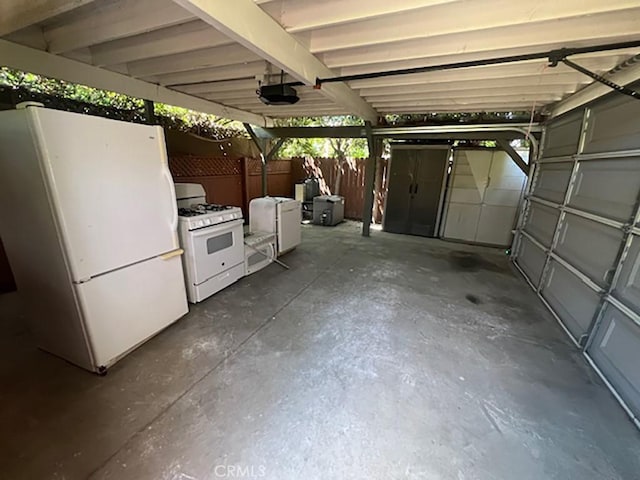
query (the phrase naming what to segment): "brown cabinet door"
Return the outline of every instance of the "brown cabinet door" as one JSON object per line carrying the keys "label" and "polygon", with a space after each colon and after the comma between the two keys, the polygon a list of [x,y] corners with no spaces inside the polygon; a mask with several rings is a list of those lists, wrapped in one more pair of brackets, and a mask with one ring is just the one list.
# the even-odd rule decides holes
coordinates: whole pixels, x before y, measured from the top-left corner
{"label": "brown cabinet door", "polygon": [[437,225],[444,178],[449,155],[449,149],[424,149],[419,151],[419,158],[416,164],[415,177],[409,222],[410,228],[408,233],[421,236],[434,237],[437,233]]}
{"label": "brown cabinet door", "polygon": [[396,233],[409,233],[409,223],[411,203],[412,191],[414,187],[414,181],[416,158],[416,151],[407,149],[393,149],[390,166],[389,181],[383,224],[385,231]]}
{"label": "brown cabinet door", "polygon": [[384,231],[431,237],[436,236],[443,182],[449,156],[449,148],[427,148],[423,147],[409,148],[393,148],[389,176],[389,184],[384,216]]}

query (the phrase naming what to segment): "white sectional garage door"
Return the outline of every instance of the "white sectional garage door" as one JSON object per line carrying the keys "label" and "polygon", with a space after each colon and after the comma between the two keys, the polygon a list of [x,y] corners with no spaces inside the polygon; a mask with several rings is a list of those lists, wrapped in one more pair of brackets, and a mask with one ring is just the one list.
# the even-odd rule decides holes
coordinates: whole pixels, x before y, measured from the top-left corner
{"label": "white sectional garage door", "polygon": [[615,391],[639,426],[640,402],[640,124],[640,101],[614,93],[583,109],[568,114],[552,122],[546,130],[542,158],[535,164],[532,180],[522,209],[513,254],[517,266],[589,360]]}

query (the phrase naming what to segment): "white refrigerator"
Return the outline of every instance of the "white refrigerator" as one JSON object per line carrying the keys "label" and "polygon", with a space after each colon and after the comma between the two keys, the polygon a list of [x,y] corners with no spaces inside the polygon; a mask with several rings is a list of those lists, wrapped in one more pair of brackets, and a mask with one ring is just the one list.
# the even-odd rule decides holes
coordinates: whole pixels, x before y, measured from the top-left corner
{"label": "white refrigerator", "polygon": [[23,303],[27,309],[29,326],[41,348],[89,370],[101,373],[133,349],[188,312],[177,232],[178,216],[173,182],[169,171],[163,132],[160,127],[133,124],[102,118],[30,106],[22,109],[0,112],[0,231]]}

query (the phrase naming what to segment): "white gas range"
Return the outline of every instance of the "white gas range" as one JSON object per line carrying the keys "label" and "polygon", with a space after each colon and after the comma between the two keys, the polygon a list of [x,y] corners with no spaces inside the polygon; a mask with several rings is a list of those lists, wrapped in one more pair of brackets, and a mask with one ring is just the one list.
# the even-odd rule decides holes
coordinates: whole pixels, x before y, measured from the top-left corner
{"label": "white gas range", "polygon": [[244,262],[243,219],[241,208],[236,207],[211,204],[205,203],[205,192],[200,184],[176,184],[176,196],[178,200],[179,225],[178,230],[181,245],[184,250],[183,259],[188,300],[193,303],[199,302],[230,285],[244,276],[245,270]]}

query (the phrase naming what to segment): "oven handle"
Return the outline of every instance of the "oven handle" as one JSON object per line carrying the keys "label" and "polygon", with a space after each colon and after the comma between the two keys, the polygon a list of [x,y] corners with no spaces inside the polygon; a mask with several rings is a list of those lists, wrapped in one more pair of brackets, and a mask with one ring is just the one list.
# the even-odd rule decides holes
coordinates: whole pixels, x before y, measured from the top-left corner
{"label": "oven handle", "polygon": [[189,233],[194,237],[211,236],[209,235],[221,233],[227,231],[231,231],[235,228],[243,223],[243,221],[239,219],[231,221],[220,224],[203,227],[195,230],[191,230]]}

